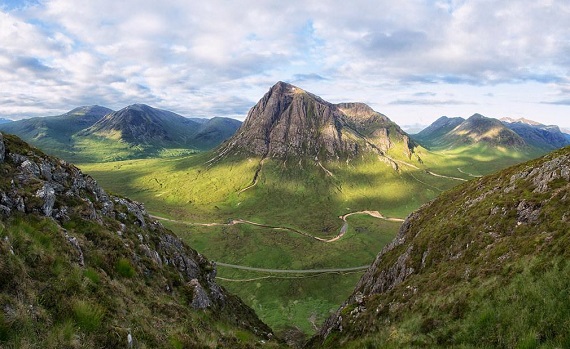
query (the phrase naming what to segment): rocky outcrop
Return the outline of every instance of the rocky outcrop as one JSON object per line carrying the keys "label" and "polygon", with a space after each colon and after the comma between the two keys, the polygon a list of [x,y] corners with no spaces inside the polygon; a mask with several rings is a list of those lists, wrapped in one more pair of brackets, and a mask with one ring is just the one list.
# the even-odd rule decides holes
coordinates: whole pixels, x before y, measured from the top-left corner
{"label": "rocky outcrop", "polygon": [[[335,105],[297,87],[283,82],[278,82],[250,111],[246,119],[234,136],[218,149],[218,158],[231,154],[249,154],[280,159],[295,158],[305,158],[321,160],[350,159],[366,151],[370,151],[382,154],[392,147],[394,141],[403,141],[406,134],[385,116],[372,110],[369,106],[362,103],[346,103]],[[408,137],[406,146],[413,150],[413,144]]]}

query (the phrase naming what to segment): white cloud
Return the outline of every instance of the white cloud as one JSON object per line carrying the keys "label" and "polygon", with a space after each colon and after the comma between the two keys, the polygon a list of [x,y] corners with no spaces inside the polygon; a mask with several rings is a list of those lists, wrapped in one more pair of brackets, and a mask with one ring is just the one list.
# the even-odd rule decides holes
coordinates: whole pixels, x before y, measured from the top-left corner
{"label": "white cloud", "polygon": [[[335,102],[350,100],[369,102],[382,112],[389,110],[397,116],[414,117],[414,113],[448,114],[444,108],[474,112],[472,103],[483,105],[489,98],[484,94],[493,93],[497,111],[517,106],[494,91],[506,86],[519,93],[541,85],[541,95],[524,92],[533,114],[541,108],[557,115],[564,115],[564,106],[544,103],[570,100],[567,83],[570,79],[570,4],[562,1],[454,0],[424,1],[416,0],[394,1],[311,1],[263,2],[248,0],[231,2],[219,0],[201,1],[174,0],[163,3],[149,0],[99,1],[48,0],[22,8],[0,10],[0,77],[7,88],[0,89],[0,98],[11,103],[0,103],[0,116],[48,114],[62,112],[84,103],[97,103],[117,109],[131,103],[143,102],[190,116],[204,116],[226,114],[245,116],[248,103],[252,106],[276,80],[288,80]],[[466,86],[475,86],[478,94],[418,98],[413,93],[437,90],[473,91]]]}

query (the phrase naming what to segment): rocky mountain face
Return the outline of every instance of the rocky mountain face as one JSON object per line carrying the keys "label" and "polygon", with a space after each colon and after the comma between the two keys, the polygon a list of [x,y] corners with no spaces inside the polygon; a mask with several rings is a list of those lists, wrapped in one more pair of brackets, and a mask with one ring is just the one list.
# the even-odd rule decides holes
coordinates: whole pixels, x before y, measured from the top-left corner
{"label": "rocky mountain face", "polygon": [[278,81],[250,111],[246,119],[236,134],[217,151],[221,157],[229,153],[241,153],[280,159],[295,158],[312,158],[325,160],[353,158],[366,151],[384,152],[397,142],[403,142],[408,152],[413,152],[414,144],[405,133],[385,116],[360,103],[347,103],[335,105],[325,101],[319,97],[287,83]]}
{"label": "rocky mountain face", "polygon": [[0,346],[15,347],[154,347],[250,347],[272,338],[271,330],[257,318],[253,311],[215,283],[216,266],[188,246],[158,222],[149,217],[142,204],[108,194],[89,176],[65,161],[47,156],[13,136],[0,135]]}
{"label": "rocky mountain face", "polygon": [[567,289],[570,285],[570,267],[567,263],[570,229],[570,146],[540,158],[469,182],[443,194],[411,214],[405,221],[395,239],[383,249],[361,279],[349,299],[326,322],[309,347],[524,347],[565,347],[570,341],[568,312],[570,308]]}
{"label": "rocky mountain face", "polygon": [[501,120],[505,126],[512,130],[525,140],[526,143],[535,147],[549,151],[563,147],[570,144],[570,143],[565,134],[563,134],[558,126],[552,125],[544,125],[534,121],[525,119],[517,119],[515,120],[507,118],[501,119]]}

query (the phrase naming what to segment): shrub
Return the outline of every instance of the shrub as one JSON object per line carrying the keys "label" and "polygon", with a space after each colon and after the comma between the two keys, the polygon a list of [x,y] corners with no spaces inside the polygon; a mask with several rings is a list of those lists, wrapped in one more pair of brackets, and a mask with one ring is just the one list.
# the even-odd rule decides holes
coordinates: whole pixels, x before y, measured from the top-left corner
{"label": "shrub", "polygon": [[135,270],[128,259],[124,258],[120,258],[117,262],[115,266],[116,271],[120,276],[130,278],[134,276],[135,274]]}
{"label": "shrub", "polygon": [[100,326],[105,313],[105,309],[98,304],[82,300],[76,300],[73,305],[73,312],[74,318],[79,327],[83,330],[89,332],[93,332],[99,329]]}

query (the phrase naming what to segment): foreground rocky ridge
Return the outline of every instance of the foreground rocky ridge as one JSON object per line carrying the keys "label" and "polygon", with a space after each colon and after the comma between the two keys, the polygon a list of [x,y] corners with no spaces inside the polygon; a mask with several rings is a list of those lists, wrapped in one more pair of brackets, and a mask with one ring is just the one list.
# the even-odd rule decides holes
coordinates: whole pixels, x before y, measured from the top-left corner
{"label": "foreground rocky ridge", "polygon": [[354,292],[338,311],[328,319],[311,343],[310,347],[396,347],[409,346],[516,347],[520,345],[566,347],[570,341],[568,333],[570,301],[567,296],[570,272],[567,262],[570,234],[570,149],[567,147],[544,157],[467,183],[442,195],[410,215],[403,224],[396,238],[384,248],[359,282]]}
{"label": "foreground rocky ridge", "polygon": [[175,342],[185,347],[246,347],[271,338],[271,330],[259,320],[250,308],[215,283],[216,266],[186,245],[158,222],[150,218],[141,204],[108,194],[91,178],[72,165],[45,155],[13,136],[4,136],[0,134],[0,343],[17,346],[68,347],[146,347],[171,347]]}

